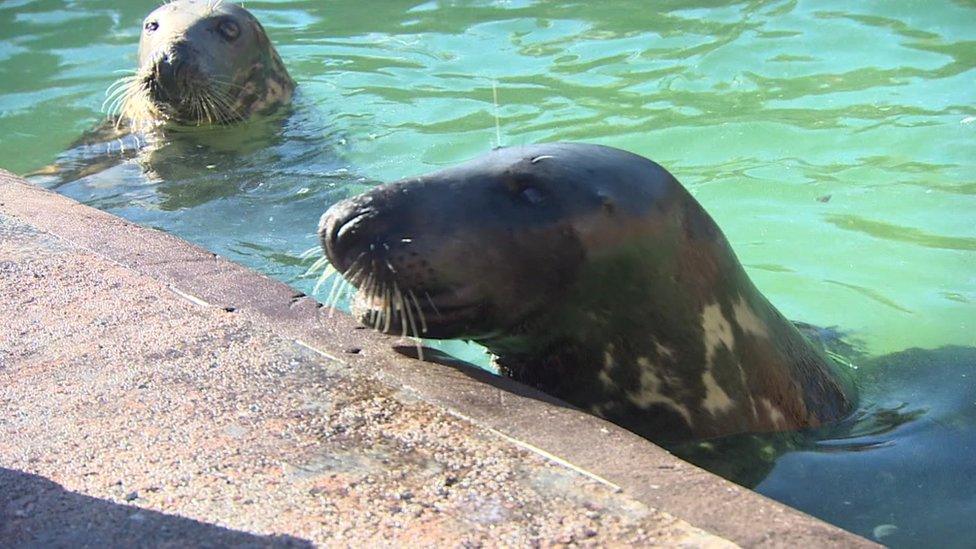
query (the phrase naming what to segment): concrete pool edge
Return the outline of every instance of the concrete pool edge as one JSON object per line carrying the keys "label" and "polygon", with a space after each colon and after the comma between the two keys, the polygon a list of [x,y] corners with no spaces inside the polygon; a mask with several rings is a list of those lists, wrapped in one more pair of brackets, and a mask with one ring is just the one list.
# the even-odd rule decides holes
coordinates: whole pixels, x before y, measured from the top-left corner
{"label": "concrete pool edge", "polygon": [[397,340],[360,329],[352,319],[342,314],[331,315],[314,301],[283,284],[160,231],[144,228],[37,187],[0,169],[0,212],[1,212],[162,283],[188,300],[233,312],[332,359],[373,375],[386,384],[406,391],[448,413],[493,431],[509,442],[577,470],[653,508],[671,514],[709,532],[746,546],[851,546],[869,543],[851,534],[737,486],[674,457],[653,444],[601,420],[569,408],[533,390],[474,369],[419,362],[391,350]]}

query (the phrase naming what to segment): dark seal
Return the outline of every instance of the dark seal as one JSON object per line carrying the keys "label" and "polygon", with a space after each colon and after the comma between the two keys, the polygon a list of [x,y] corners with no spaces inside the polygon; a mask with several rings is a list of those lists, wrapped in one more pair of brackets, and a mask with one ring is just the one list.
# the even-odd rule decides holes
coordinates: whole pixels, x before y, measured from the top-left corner
{"label": "dark seal", "polygon": [[176,0],[159,7],[144,20],[139,49],[139,67],[134,75],[121,78],[109,91],[110,112],[118,112],[120,123],[140,128],[166,123],[185,125],[220,124],[241,121],[256,113],[266,112],[290,101],[295,85],[263,28],[254,16],[241,6],[216,0]]}
{"label": "dark seal", "polygon": [[666,441],[814,427],[843,418],[854,408],[855,390],[844,371],[833,364],[766,300],[748,278],[718,226],[691,195],[662,166],[640,156],[604,146],[560,143],[498,149],[457,167],[385,185],[334,205],[323,215],[318,232],[330,262],[359,289],[354,308],[366,322],[388,332],[405,332],[432,338],[471,339],[489,347],[503,373],[654,440]]}

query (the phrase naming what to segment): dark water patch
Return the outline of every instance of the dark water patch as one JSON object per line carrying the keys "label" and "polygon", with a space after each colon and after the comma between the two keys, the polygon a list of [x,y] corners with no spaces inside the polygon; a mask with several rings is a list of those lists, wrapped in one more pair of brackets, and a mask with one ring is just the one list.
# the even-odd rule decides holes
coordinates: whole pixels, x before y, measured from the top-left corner
{"label": "dark water patch", "polygon": [[875,301],[898,311],[908,314],[914,314],[912,311],[900,305],[891,299],[886,297],[879,292],[870,288],[848,283],[832,280],[825,280],[826,283],[837,285],[853,290]]}
{"label": "dark water patch", "polygon": [[919,245],[924,247],[966,251],[976,251],[976,238],[939,236],[927,233],[918,229],[881,222],[868,220],[858,216],[850,215],[831,214],[824,217],[827,222],[842,229],[858,232],[882,239]]}
{"label": "dark water patch", "polygon": [[789,268],[781,265],[773,264],[767,264],[747,264],[743,266],[749,269],[756,269],[770,272],[783,273],[791,273],[796,271]]}

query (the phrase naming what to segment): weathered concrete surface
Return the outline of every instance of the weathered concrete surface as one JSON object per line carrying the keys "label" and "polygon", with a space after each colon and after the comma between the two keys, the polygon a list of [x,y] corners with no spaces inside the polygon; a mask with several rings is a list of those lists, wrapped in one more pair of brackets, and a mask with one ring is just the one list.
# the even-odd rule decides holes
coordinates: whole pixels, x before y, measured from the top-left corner
{"label": "weathered concrete surface", "polygon": [[289,288],[169,236],[134,225],[28,185],[0,172],[0,351],[0,545],[198,544],[303,545],[310,543],[444,545],[557,543],[714,546],[797,546],[856,546],[865,541],[728,483],[676,459],[646,441],[522,387],[474,370],[420,362],[390,352],[392,340],[359,329],[344,315],[331,316]]}

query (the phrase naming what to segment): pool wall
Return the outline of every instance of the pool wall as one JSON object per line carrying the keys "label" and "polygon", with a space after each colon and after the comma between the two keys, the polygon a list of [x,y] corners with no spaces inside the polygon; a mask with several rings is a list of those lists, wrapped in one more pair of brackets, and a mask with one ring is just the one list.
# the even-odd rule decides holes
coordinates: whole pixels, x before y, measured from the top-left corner
{"label": "pool wall", "polygon": [[398,340],[361,329],[350,316],[332,312],[291,288],[167,234],[139,226],[42,189],[0,169],[0,316],[0,404],[0,544],[140,541],[301,545],[334,541],[456,544],[467,541],[624,543],[703,546],[824,547],[868,546],[872,543],[740,487],[678,459],[648,441],[526,387],[466,366],[421,362],[394,351]]}

